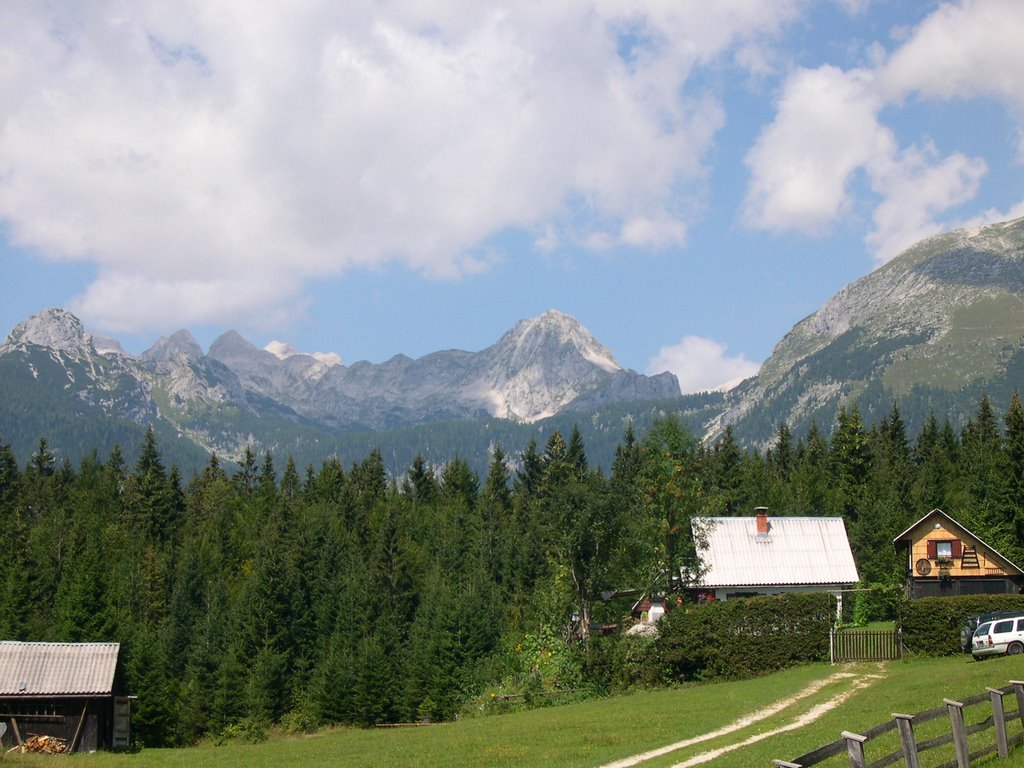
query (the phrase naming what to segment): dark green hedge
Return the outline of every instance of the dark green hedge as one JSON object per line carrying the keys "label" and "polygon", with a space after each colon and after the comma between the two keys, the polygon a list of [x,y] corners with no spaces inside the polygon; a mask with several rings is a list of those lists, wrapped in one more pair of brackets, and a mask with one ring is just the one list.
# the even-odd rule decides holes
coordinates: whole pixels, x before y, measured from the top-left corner
{"label": "dark green hedge", "polygon": [[658,659],[668,678],[676,680],[723,678],[742,678],[763,674],[803,662],[828,660],[829,634],[835,608],[833,597],[822,593],[806,593],[739,599],[677,608],[659,622],[659,633],[655,645]]}
{"label": "dark green hedge", "polygon": [[960,644],[960,632],[968,617],[997,610],[1019,610],[1024,612],[1024,595],[972,595],[967,596],[926,598],[910,601],[904,605],[902,621],[904,647],[911,653],[932,656],[954,655],[962,652]]}

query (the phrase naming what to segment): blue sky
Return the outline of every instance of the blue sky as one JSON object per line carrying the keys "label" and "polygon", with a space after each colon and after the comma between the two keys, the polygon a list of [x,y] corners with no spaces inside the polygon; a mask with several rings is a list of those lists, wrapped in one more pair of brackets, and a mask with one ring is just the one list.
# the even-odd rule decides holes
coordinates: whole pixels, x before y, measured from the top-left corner
{"label": "blue sky", "polygon": [[555,308],[579,318],[625,367],[649,373],[672,369],[686,392],[709,388],[752,374],[787,330],[843,287],[931,233],[1024,215],[1024,3],[1014,0],[891,3],[878,0],[674,0],[635,4],[580,0],[494,4],[472,0],[168,3],[94,0],[87,3],[16,2],[0,4],[0,188],[0,332],[51,305],[68,307],[94,332],[114,336],[136,354],[179,328],[189,328],[203,346],[233,328],[258,345],[284,340],[305,351],[337,352],[346,363],[488,346],[520,320]]}

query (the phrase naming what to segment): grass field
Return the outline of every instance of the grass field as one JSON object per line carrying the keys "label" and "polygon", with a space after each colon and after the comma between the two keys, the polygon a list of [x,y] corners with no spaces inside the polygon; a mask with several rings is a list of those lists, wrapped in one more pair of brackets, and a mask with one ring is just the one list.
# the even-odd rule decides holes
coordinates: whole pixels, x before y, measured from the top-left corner
{"label": "grass field", "polygon": [[[102,754],[67,757],[7,755],[0,759],[4,766],[67,766],[71,768],[147,768],[151,766],[236,766],[248,768],[333,765],[357,768],[378,766],[558,768],[562,766],[600,766],[654,749],[707,734],[841,672],[852,676],[835,680],[768,717],[724,735],[639,763],[646,768],[663,768],[676,765],[705,752],[749,740],[755,742],[719,756],[705,764],[721,768],[769,766],[773,758],[788,759],[839,737],[843,730],[862,731],[889,718],[893,711],[915,713],[940,705],[943,698],[962,698],[1024,678],[1024,656],[993,659],[980,664],[965,657],[844,666],[808,665],[750,681],[710,684],[647,692],[513,714],[475,718],[420,728],[363,730],[334,729],[307,736],[273,737],[263,744],[233,744],[173,750],[148,749],[128,755]],[[767,733],[785,725],[839,694],[850,697],[819,718],[792,731],[763,737]],[[1023,746],[1007,761],[985,760],[978,765],[1024,766]],[[925,766],[952,759],[952,750],[929,753]],[[1014,722],[1011,735],[1022,727]],[[829,765],[846,765],[845,758]],[[886,742],[877,749],[895,748]]]}

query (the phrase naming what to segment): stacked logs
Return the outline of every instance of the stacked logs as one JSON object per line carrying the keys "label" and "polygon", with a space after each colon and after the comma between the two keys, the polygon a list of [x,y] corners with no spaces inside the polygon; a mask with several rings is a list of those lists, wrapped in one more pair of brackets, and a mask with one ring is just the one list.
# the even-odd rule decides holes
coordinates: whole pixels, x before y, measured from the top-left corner
{"label": "stacked logs", "polygon": [[64,754],[71,752],[65,739],[47,735],[32,735],[20,747],[20,752],[25,753]]}

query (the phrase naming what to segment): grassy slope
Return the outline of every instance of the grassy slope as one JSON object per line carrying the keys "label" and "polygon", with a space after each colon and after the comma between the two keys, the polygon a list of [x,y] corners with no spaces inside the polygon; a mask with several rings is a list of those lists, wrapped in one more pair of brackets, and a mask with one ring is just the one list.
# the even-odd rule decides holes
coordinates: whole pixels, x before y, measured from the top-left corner
{"label": "grassy slope", "polygon": [[[813,680],[824,678],[838,670],[824,665],[809,665],[756,680],[655,691],[515,714],[471,719],[426,728],[369,730],[337,729],[310,736],[276,738],[259,745],[242,744],[175,750],[145,750],[136,755],[94,755],[60,759],[61,766],[101,768],[167,766],[244,766],[253,768],[334,764],[354,767],[407,765],[467,767],[484,766],[532,767],[595,766],[715,730],[778,699],[792,695]],[[1024,657],[994,659],[981,664],[959,656],[951,659],[929,659],[850,668],[857,673],[885,675],[857,693],[842,707],[793,732],[776,735],[720,757],[708,764],[720,767],[769,766],[772,758],[788,759],[838,737],[843,730],[862,731],[888,718],[893,711],[916,713],[941,704],[943,697],[963,698],[1024,676]],[[775,716],[737,732],[641,764],[647,768],[665,768],[713,748],[736,742],[790,722],[818,703],[849,687],[848,681],[830,685]],[[54,758],[12,755],[0,759],[6,766],[54,766]],[[887,743],[867,753],[870,761],[896,745]],[[1001,765],[1024,765],[1024,747],[1016,755]],[[977,707],[978,716],[985,717],[984,707]],[[1008,698],[1007,710],[1015,708]]]}

